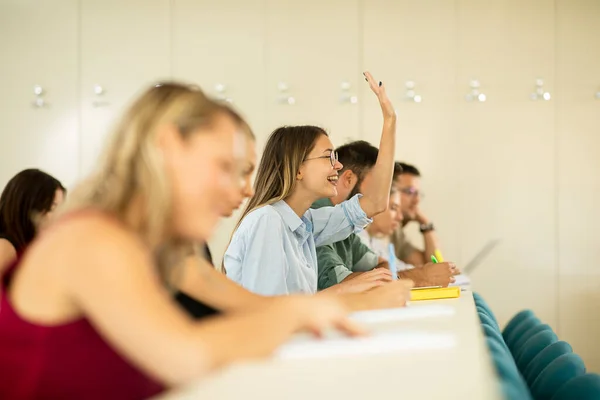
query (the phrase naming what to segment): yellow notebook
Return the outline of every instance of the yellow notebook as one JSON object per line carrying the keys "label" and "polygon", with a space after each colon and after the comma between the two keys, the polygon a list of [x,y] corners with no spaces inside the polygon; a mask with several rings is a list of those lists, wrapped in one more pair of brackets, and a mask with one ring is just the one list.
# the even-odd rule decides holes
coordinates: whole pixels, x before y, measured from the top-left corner
{"label": "yellow notebook", "polygon": [[411,301],[429,300],[451,298],[456,298],[460,297],[461,290],[460,287],[448,287],[446,288],[440,287],[436,288],[415,288],[411,290]]}

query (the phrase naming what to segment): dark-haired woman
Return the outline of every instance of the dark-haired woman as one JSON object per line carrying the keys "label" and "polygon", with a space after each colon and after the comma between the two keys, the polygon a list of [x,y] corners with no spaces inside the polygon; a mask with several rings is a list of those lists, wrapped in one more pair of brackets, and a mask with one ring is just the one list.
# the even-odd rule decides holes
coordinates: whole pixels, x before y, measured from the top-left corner
{"label": "dark-haired woman", "polygon": [[26,169],[14,176],[7,184],[0,197],[0,271],[7,265],[12,263],[24,250],[34,238],[37,232],[46,224],[56,207],[63,202],[66,191],[61,182],[52,176],[38,169]]}

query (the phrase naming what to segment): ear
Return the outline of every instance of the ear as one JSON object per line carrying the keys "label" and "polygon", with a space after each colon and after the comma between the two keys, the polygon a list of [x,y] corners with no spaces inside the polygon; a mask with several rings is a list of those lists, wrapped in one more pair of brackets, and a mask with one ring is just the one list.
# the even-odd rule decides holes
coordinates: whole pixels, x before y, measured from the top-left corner
{"label": "ear", "polygon": [[296,177],[296,180],[300,180],[299,181],[303,180],[303,166],[301,166],[298,170]]}
{"label": "ear", "polygon": [[358,180],[356,174],[354,174],[351,170],[347,170],[342,173],[342,174],[339,179],[339,181],[341,181],[345,187],[348,187],[353,188],[357,181]]}

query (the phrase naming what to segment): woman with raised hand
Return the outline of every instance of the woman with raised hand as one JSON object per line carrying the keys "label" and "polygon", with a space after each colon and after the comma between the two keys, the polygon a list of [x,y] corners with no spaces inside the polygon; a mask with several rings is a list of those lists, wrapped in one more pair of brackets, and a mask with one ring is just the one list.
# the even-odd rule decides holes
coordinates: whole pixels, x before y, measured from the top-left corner
{"label": "woman with raised hand", "polygon": [[[186,258],[176,294],[176,301],[194,318],[203,318],[221,312],[236,312],[255,309],[264,306],[275,298],[271,296],[264,296],[251,292],[229,279],[213,267],[203,253],[202,249],[197,247],[195,253]],[[406,292],[392,285],[382,285],[380,276],[391,276],[388,270],[378,269],[371,273],[367,273],[353,280],[336,286],[334,290],[326,291],[318,295],[340,295],[339,299],[347,305],[348,309],[353,311],[403,306],[406,301]],[[222,201],[224,217],[229,217],[242,205],[243,201],[253,197],[252,178],[257,162],[255,137],[251,128],[242,120],[236,155],[238,156],[236,178],[239,183]]]}
{"label": "woman with raised hand", "polygon": [[0,313],[0,398],[21,399],[45,398],[130,399],[147,398],[170,386],[189,382],[224,364],[240,359],[266,355],[297,330],[317,331],[329,327],[337,327],[353,334],[360,332],[344,318],[348,310],[334,297],[293,296],[279,299],[251,312],[193,322],[172,302],[172,291],[179,273],[175,268],[188,253],[191,243],[204,242],[211,234],[222,212],[221,201],[231,189],[238,116],[231,110],[206,98],[201,91],[180,84],[165,84],[149,89],[135,101],[118,124],[101,163],[93,175],[71,194],[61,214],[32,244],[20,260],[3,275]]}
{"label": "woman with raised hand", "polygon": [[[371,221],[371,217],[385,210],[388,204],[394,161],[396,113],[386,94],[384,85],[375,81],[371,74],[367,72],[365,77],[380,103],[383,116],[383,128],[378,159],[374,167],[372,183],[359,195],[334,207],[326,207],[316,210],[310,208],[311,204],[318,199],[336,195],[337,175],[342,166],[338,161],[332,144],[326,132],[320,128],[312,126],[296,126],[279,128],[273,132],[268,140],[259,165],[255,182],[255,194],[249,202],[235,231],[224,258],[224,266],[229,277],[251,291],[264,295],[280,295],[296,293],[315,293],[317,289],[317,270],[316,247],[341,240],[365,227]],[[403,282],[397,282],[397,289],[408,296],[408,286]]]}

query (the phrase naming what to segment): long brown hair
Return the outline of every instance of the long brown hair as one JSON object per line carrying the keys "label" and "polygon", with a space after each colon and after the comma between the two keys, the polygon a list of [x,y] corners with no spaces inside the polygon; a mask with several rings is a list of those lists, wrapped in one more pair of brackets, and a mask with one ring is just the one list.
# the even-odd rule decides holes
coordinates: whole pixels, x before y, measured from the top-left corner
{"label": "long brown hair", "polygon": [[293,192],[296,186],[296,179],[299,169],[308,155],[313,149],[317,139],[322,135],[328,136],[324,129],[314,126],[289,126],[281,127],[272,132],[267,142],[257,170],[254,186],[255,195],[249,201],[234,231],[238,228],[244,217],[254,210],[265,205],[269,205],[286,198]]}
{"label": "long brown hair", "polygon": [[36,228],[33,219],[36,214],[44,214],[51,211],[57,189],[67,192],[63,185],[54,177],[38,169],[26,169],[14,176],[7,184],[0,197],[0,234],[4,234],[15,247],[17,252],[21,252],[35,238]]}

